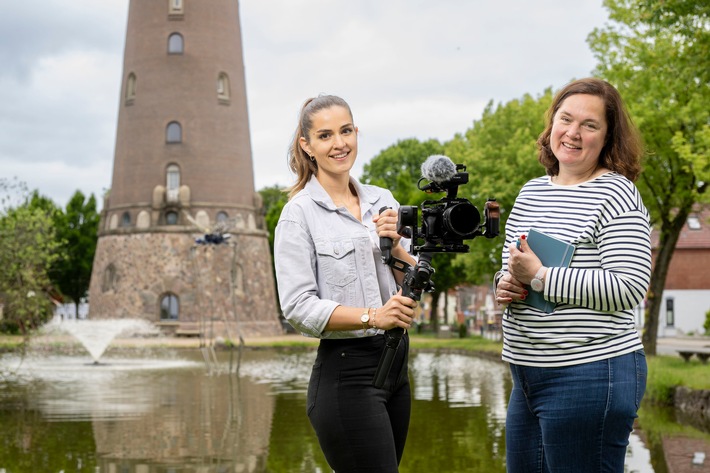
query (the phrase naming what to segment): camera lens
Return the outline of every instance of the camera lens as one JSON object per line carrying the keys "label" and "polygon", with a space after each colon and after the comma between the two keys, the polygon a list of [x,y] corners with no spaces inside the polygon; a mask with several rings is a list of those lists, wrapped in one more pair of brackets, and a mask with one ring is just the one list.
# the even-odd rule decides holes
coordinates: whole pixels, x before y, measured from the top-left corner
{"label": "camera lens", "polygon": [[459,237],[464,238],[474,232],[478,227],[480,223],[480,214],[476,208],[471,203],[461,202],[448,207],[443,214],[443,221],[445,230],[454,234]]}

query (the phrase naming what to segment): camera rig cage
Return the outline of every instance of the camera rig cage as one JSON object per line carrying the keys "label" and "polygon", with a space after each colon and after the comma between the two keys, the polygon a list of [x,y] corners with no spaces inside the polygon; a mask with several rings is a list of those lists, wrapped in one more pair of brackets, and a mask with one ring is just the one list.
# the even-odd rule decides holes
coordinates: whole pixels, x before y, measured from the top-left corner
{"label": "camera rig cage", "polygon": [[[422,224],[418,224],[418,206],[401,206],[398,211],[398,234],[412,239],[411,253],[419,255],[417,263],[413,266],[392,256],[393,239],[381,237],[380,242],[383,263],[403,273],[402,295],[419,302],[422,292],[432,292],[434,288],[431,278],[435,271],[431,263],[435,253],[467,253],[470,247],[463,242],[478,236],[493,238],[499,235],[500,210],[497,202],[493,197],[487,200],[484,207],[485,221],[481,223],[480,213],[468,199],[457,197],[459,185],[469,183],[465,165],[457,164],[455,174],[449,179],[441,181],[428,181],[425,177],[420,178],[417,185],[420,190],[429,193],[447,192],[446,196],[438,200],[426,200],[421,204]],[[398,327],[385,331],[385,346],[373,380],[373,385],[379,388],[383,386],[389,373],[398,347],[405,330]],[[389,208],[382,207],[380,213]]]}

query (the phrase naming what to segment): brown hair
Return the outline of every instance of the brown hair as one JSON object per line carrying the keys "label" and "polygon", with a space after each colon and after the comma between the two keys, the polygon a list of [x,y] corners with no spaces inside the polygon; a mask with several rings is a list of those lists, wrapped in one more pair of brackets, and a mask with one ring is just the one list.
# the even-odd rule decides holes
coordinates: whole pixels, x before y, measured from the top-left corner
{"label": "brown hair", "polygon": [[569,83],[557,93],[545,116],[546,128],[536,141],[539,151],[538,160],[546,169],[548,175],[555,176],[559,173],[559,161],[554,155],[550,147],[550,138],[554,117],[564,100],[574,94],[586,94],[599,97],[603,100],[605,107],[605,116],[607,123],[607,131],[604,145],[598,158],[601,165],[610,170],[623,175],[632,181],[636,180],[641,171],[640,161],[643,154],[643,146],[639,132],[633,123],[618,91],[610,84],[603,80],[595,78],[585,78]]}
{"label": "brown hair", "polygon": [[352,118],[352,113],[349,106],[346,101],[337,96],[331,95],[320,95],[317,97],[308,99],[304,103],[301,109],[298,124],[289,148],[288,159],[289,168],[296,174],[297,178],[296,183],[292,186],[286,189],[290,198],[304,188],[306,184],[310,179],[312,175],[317,174],[318,167],[316,161],[311,159],[307,153],[303,150],[300,144],[300,138],[302,137],[308,142],[310,142],[310,132],[313,125],[313,116],[320,111],[335,106],[340,106],[346,109]]}

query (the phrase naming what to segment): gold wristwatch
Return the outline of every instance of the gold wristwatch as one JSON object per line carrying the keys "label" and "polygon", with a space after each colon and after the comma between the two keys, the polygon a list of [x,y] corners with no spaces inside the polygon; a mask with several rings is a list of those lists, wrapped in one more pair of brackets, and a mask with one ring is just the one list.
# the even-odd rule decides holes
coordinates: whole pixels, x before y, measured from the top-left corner
{"label": "gold wristwatch", "polygon": [[368,307],[363,313],[360,318],[360,320],[362,324],[363,330],[367,330],[369,327],[370,316],[369,313],[370,309]]}

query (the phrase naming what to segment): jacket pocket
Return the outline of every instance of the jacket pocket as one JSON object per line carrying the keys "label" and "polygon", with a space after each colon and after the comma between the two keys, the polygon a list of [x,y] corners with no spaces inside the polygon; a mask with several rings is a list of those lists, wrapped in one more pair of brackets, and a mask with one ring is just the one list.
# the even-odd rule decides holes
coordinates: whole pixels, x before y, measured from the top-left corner
{"label": "jacket pocket", "polygon": [[357,278],[355,248],[351,239],[337,241],[323,240],[315,241],[316,250],[318,258],[318,265],[323,274],[328,285],[332,287],[343,287],[353,282]]}
{"label": "jacket pocket", "polygon": [[318,395],[318,391],[320,382],[321,368],[322,364],[317,362],[314,365],[310,376],[307,394],[306,413],[309,417],[316,404]]}

